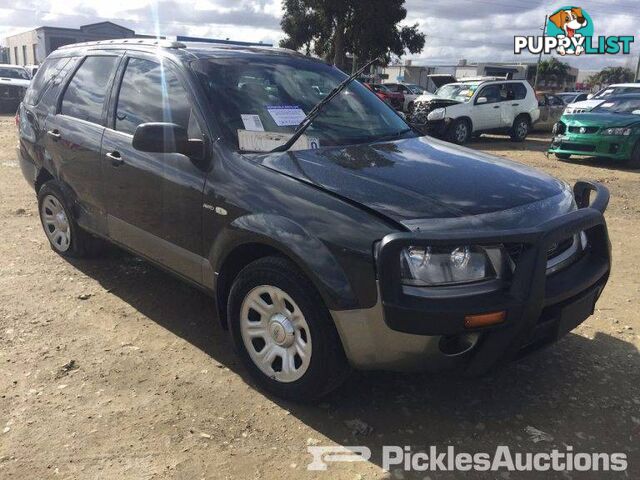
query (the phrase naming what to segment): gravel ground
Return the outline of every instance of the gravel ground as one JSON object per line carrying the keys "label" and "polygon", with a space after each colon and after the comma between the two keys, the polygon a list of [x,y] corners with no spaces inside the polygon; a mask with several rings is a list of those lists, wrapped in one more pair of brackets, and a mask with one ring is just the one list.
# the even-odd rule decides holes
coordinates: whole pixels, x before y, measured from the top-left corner
{"label": "gravel ground", "polygon": [[[491,452],[501,444],[522,452],[547,452],[572,446],[575,452],[625,452],[630,469],[614,478],[640,478],[640,355],[639,286],[640,174],[594,160],[572,165],[543,156],[549,139],[540,134],[517,146],[500,137],[482,138],[471,146],[529,164],[571,182],[583,176],[607,183],[613,195],[608,217],[615,258],[613,274],[594,316],[555,346],[482,379],[462,380],[440,376],[355,373],[346,386],[318,406],[298,406],[267,397],[253,388],[232,351],[227,335],[218,325],[209,298],[138,259],[118,251],[95,261],[67,261],[51,252],[39,225],[34,194],[24,181],[14,156],[15,130],[12,116],[1,116],[0,121],[0,361],[0,478],[83,478],[286,479],[311,478],[344,479],[413,478],[414,474],[381,470],[381,445],[409,445],[415,451],[434,445],[441,449],[451,444],[460,452]],[[326,473],[308,472],[308,445],[366,445],[374,451],[370,462],[332,465]],[[494,473],[481,478],[539,478],[535,475]],[[557,478],[603,478],[603,473],[571,473]],[[454,473],[422,473],[414,478],[457,478]]]}

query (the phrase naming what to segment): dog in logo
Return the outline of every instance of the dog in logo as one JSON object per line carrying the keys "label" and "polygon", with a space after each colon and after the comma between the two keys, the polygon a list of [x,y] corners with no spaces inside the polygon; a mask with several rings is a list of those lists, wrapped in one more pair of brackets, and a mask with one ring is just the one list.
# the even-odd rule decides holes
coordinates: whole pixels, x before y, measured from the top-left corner
{"label": "dog in logo", "polygon": [[[563,35],[558,35],[558,39],[568,38],[569,39],[583,37],[577,31],[587,26],[588,22],[582,12],[582,8],[574,7],[574,8],[558,11],[548,19],[561,30],[566,33]],[[579,55],[584,52],[584,46],[577,46],[573,52],[560,45],[557,50],[560,55],[572,54]]]}

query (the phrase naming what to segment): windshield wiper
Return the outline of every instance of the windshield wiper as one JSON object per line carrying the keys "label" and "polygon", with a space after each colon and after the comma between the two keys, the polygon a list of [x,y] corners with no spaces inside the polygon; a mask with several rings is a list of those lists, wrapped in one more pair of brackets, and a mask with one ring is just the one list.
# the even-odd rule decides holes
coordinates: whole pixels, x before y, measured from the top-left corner
{"label": "windshield wiper", "polygon": [[283,152],[289,150],[302,135],[320,113],[325,106],[329,103],[338,95],[354,80],[373,64],[381,58],[374,58],[368,62],[361,68],[335,87],[325,98],[316,105],[296,128],[295,132],[291,138],[285,143],[274,149],[269,153]]}

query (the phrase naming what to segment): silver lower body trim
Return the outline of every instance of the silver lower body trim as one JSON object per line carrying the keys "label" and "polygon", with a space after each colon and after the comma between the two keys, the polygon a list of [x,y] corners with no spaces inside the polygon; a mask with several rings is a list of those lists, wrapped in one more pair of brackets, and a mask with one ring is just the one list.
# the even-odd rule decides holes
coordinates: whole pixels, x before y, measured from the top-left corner
{"label": "silver lower body trim", "polygon": [[396,331],[389,328],[384,321],[384,314],[379,294],[378,301],[374,307],[367,309],[335,311],[330,311],[341,339],[344,350],[351,365],[358,370],[421,371],[429,371],[433,372],[454,369],[462,364],[465,360],[466,355],[446,355],[440,350],[441,336],[414,335]]}

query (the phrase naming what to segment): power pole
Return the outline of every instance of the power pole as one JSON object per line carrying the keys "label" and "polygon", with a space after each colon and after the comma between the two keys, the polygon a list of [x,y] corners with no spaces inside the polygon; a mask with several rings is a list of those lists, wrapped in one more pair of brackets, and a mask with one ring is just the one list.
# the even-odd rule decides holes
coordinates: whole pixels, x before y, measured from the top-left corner
{"label": "power pole", "polygon": [[545,18],[544,24],[542,28],[543,33],[542,36],[542,47],[540,51],[536,67],[536,71],[533,88],[536,92],[538,83],[539,75],[540,64],[542,59],[542,56],[546,34],[546,30],[548,21],[548,15],[546,15]]}
{"label": "power pole", "polygon": [[640,54],[639,54],[637,66],[634,79],[634,82],[639,82],[640,80]]}

